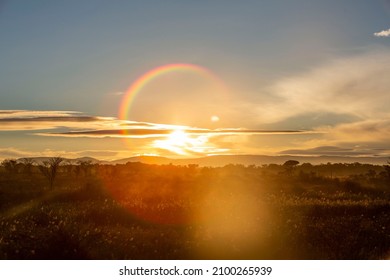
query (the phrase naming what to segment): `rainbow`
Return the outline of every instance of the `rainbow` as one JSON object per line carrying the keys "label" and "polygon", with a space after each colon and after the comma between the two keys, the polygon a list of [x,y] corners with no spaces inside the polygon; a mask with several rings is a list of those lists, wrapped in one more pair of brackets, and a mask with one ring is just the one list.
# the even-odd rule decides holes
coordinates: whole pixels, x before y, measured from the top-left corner
{"label": "rainbow", "polygon": [[141,76],[133,83],[131,85],[126,92],[122,100],[119,110],[119,119],[126,120],[128,119],[128,114],[134,101],[136,97],[146,85],[160,76],[175,72],[192,72],[205,77],[214,80],[226,93],[226,88],[222,81],[217,77],[209,70],[203,67],[197,65],[191,64],[177,63],[175,64],[169,64],[160,66],[153,69],[147,72]]}

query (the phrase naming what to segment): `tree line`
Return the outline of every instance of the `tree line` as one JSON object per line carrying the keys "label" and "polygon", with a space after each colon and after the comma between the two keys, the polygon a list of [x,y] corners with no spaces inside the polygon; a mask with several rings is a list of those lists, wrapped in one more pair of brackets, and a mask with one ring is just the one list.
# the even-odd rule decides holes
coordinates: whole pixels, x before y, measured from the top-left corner
{"label": "tree line", "polygon": [[336,183],[341,179],[345,181],[351,181],[368,184],[374,186],[378,185],[390,187],[390,161],[383,165],[362,164],[357,162],[353,163],[330,163],[317,165],[313,165],[309,163],[301,163],[295,160],[289,160],[282,164],[278,164],[250,165],[246,166],[239,164],[229,164],[223,167],[201,167],[196,164],[191,164],[183,166],[178,166],[170,164],[166,165],[153,165],[136,162],[129,162],[125,164],[118,164],[114,165],[106,164],[96,164],[89,160],[73,163],[66,159],[61,157],[52,157],[39,163],[32,158],[12,159],[6,159],[1,162],[0,167],[0,175],[8,176],[10,178],[15,177],[19,174],[33,177],[37,174],[41,174],[47,181],[50,189],[54,189],[59,173],[69,177],[82,178],[100,177],[107,178],[120,178],[124,176],[137,178],[141,179],[147,177],[156,176],[161,178],[166,177],[173,177],[177,178],[185,176],[189,177],[197,175],[206,176],[224,175],[233,176],[244,178],[266,178],[276,180],[298,181],[316,184],[326,181]]}

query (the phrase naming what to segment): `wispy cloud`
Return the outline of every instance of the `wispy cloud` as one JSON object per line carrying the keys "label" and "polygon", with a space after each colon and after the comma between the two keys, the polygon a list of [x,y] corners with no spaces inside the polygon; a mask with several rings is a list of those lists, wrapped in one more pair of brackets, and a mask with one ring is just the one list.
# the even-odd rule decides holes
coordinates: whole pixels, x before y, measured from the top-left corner
{"label": "wispy cloud", "polygon": [[344,142],[348,142],[357,144],[362,143],[372,142],[388,145],[390,142],[390,119],[373,119],[347,124],[341,124],[329,129],[329,136],[330,140]]}
{"label": "wispy cloud", "polygon": [[295,130],[266,130],[232,129],[215,129],[217,130],[203,129],[185,128],[181,127],[176,129],[168,128],[170,129],[165,129],[157,128],[161,124],[156,124],[157,127],[153,128],[143,129],[123,129],[101,130],[72,131],[64,132],[60,132],[36,133],[42,136],[83,137],[94,137],[99,138],[106,137],[135,138],[150,138],[165,136],[179,130],[189,135],[206,135],[210,136],[231,135],[244,135],[242,134],[250,135],[289,134],[318,133],[318,132]]}
{"label": "wispy cloud", "polygon": [[84,115],[80,112],[62,111],[33,111],[19,110],[21,111],[0,110],[0,131],[12,131],[35,130],[45,130],[63,127],[73,128],[102,127],[111,125],[116,119],[104,117],[99,117]]}
{"label": "wispy cloud", "polygon": [[188,126],[129,121],[121,120],[114,118],[84,115],[79,112],[43,111],[8,111],[2,110],[0,113],[0,131],[22,131],[49,130],[44,132],[36,132],[35,135],[46,136],[79,137],[121,137],[125,138],[132,137],[157,137],[166,135],[178,130],[193,135],[229,135],[246,134],[250,135],[255,134],[293,134],[308,133],[307,131],[295,130],[266,130],[237,128],[221,129],[214,129],[196,128]]}
{"label": "wispy cloud", "polygon": [[47,117],[66,117],[78,115],[80,115],[83,113],[76,111],[46,111],[26,110],[0,110],[0,114],[1,118],[26,118]]}
{"label": "wispy cloud", "polygon": [[334,155],[357,156],[377,156],[390,157],[390,149],[389,145],[390,141],[390,119],[372,119],[347,123],[343,123],[333,126],[319,127],[316,130],[322,133],[319,137],[313,137],[297,143],[289,143],[293,146],[297,147],[281,151],[280,154],[303,155]]}
{"label": "wispy cloud", "polygon": [[[223,137],[227,142],[230,137],[237,137],[243,139],[250,136],[259,135],[286,135],[314,133],[310,131],[296,130],[274,130],[233,128],[211,129],[187,126],[122,120],[97,116],[85,115],[79,112],[43,111],[18,111],[0,111],[0,131],[10,131],[29,132],[30,137],[35,137],[92,138],[105,138],[120,139],[127,139],[124,143],[129,143],[129,148],[133,153],[142,154],[148,153],[163,154],[171,153],[173,155],[197,156],[201,155],[225,153],[229,151],[222,139]],[[34,157],[33,154],[11,149],[0,151],[0,156],[19,157],[29,154]],[[47,151],[41,155],[58,155],[59,150],[54,153]],[[65,153],[77,156],[76,152],[67,152]],[[166,151],[161,153],[162,149]]]}
{"label": "wispy cloud", "polygon": [[379,32],[374,33],[374,36],[379,37],[390,37],[390,29],[386,29],[388,30],[383,30]]}
{"label": "wispy cloud", "polygon": [[367,148],[357,146],[352,148],[345,147],[331,146],[322,146],[309,149],[294,149],[286,150],[279,153],[282,154],[288,155],[311,156],[349,156],[354,157],[359,156],[357,157],[368,156],[373,156],[373,154],[376,156],[385,156],[389,155],[390,149],[375,149],[375,150]]}
{"label": "wispy cloud", "polygon": [[267,94],[264,93],[261,101],[261,106],[256,105],[256,112],[258,120],[265,123],[273,123],[282,121],[300,115],[311,113],[326,113],[345,114],[354,116],[358,118],[364,119],[387,115],[388,109],[385,104],[390,104],[390,79],[388,78],[390,71],[390,50],[383,50],[372,53],[346,58],[338,59],[302,74],[281,79],[268,89]]}

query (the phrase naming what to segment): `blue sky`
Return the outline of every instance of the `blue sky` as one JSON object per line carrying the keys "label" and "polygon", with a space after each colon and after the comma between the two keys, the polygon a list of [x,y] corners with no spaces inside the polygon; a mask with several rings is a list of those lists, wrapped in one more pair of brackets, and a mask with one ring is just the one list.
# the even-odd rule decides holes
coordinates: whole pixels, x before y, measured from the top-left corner
{"label": "blue sky", "polygon": [[[224,81],[230,90],[230,104],[222,104],[218,112],[222,117],[219,125],[223,128],[311,130],[314,134],[290,135],[239,135],[221,136],[202,139],[215,148],[209,153],[220,151],[234,153],[279,153],[285,150],[310,150],[330,146],[342,149],[357,149],[356,155],[368,153],[374,149],[380,149],[385,155],[389,147],[385,144],[390,133],[386,102],[390,101],[390,86],[386,79],[390,63],[390,38],[385,33],[390,27],[390,1],[302,1],[231,1],[227,0],[195,1],[95,1],[0,1],[0,110],[29,110],[29,119],[34,117],[33,111],[47,112],[49,116],[58,116],[60,111],[76,111],[89,116],[116,118],[123,93],[142,74],[158,66],[178,62],[195,64],[207,68]],[[43,129],[11,129],[1,128],[0,157],[12,156],[11,151],[34,155],[49,148],[50,153],[74,153],[87,154],[91,146],[97,155],[111,147],[113,157],[149,152],[150,143],[139,141],[130,145],[123,145],[122,140],[110,137],[92,142],[91,138],[82,137],[69,139],[61,136],[49,137],[35,134]],[[135,102],[138,112],[134,120],[160,123],[162,118],[153,117],[154,108],[145,108],[144,99],[153,95],[145,90]],[[360,136],[368,130],[375,134],[361,141],[351,141],[349,129]],[[92,127],[70,126],[59,121],[55,131],[78,129],[97,129]],[[175,123],[199,127],[207,126],[195,112],[192,123]],[[166,98],[166,104],[184,94],[172,91]],[[186,114],[190,108],[177,108],[174,114]],[[151,153],[167,154],[150,149]],[[3,114],[3,118],[13,118],[8,114]],[[383,36],[373,35],[382,31]]]}

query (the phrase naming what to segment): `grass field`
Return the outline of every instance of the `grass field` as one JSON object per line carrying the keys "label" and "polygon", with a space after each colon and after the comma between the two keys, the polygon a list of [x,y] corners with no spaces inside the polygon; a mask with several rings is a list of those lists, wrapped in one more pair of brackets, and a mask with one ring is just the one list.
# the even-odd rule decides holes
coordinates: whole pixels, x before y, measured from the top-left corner
{"label": "grass field", "polygon": [[109,166],[91,165],[80,172],[75,166],[61,166],[51,189],[47,179],[35,167],[27,173],[21,169],[15,172],[2,169],[0,175],[0,259],[386,259],[390,257],[390,185],[384,167],[364,165],[327,165],[332,172],[330,177],[325,165],[319,166],[297,165],[292,171],[278,165],[269,165],[260,167],[231,165],[220,168],[212,168],[193,166],[162,166],[134,163],[125,165]]}

